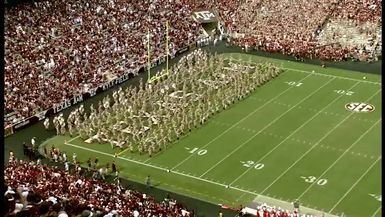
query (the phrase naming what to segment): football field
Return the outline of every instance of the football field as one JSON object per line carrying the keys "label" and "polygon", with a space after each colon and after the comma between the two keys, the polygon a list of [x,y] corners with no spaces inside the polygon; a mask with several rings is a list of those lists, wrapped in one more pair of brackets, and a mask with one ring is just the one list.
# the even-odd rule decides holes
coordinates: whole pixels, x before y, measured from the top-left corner
{"label": "football field", "polygon": [[[267,61],[273,62],[287,70],[281,75],[257,89],[245,99],[234,104],[230,108],[215,115],[206,123],[172,144],[169,148],[153,156],[134,154],[126,149],[114,148],[109,144],[87,144],[77,137],[56,136],[42,143],[49,146],[53,144],[61,150],[66,152],[70,159],[75,152],[82,163],[90,157],[98,157],[101,166],[113,160],[117,163],[120,176],[141,182],[149,175],[156,187],[187,195],[217,204],[225,204],[233,207],[246,206],[253,202],[266,202],[271,206],[285,202],[290,203],[298,199],[301,206],[336,215],[363,217],[381,216],[381,76],[332,68],[323,68],[318,66],[295,62],[291,62],[241,54],[225,54],[226,57],[242,64],[252,64],[256,62]],[[114,158],[114,153],[118,153],[118,157]]]}

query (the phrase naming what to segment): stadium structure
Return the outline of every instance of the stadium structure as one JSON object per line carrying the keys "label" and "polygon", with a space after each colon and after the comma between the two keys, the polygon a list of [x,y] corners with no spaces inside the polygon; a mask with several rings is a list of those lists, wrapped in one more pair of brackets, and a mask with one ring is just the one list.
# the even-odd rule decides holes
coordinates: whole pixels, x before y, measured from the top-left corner
{"label": "stadium structure", "polygon": [[376,217],[382,214],[381,173],[381,98],[382,6],[380,0],[317,0],[313,1],[221,0],[210,1],[196,0],[129,0],[5,1],[4,130],[5,134],[4,159],[4,216],[53,216],[196,217],[237,216],[282,217]]}

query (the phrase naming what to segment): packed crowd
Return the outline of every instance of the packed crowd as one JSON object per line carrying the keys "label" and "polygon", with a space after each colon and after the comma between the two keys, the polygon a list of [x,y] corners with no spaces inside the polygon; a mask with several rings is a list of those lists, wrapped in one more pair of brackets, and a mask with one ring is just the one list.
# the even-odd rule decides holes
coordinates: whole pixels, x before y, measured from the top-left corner
{"label": "packed crowd", "polygon": [[188,16],[191,12],[187,6],[179,2],[162,0],[151,1],[94,0],[81,2],[73,1],[57,0],[53,1],[38,1],[33,5],[24,5],[7,10],[8,26],[5,36],[5,114],[15,111],[18,118],[26,118],[40,111],[46,110],[56,103],[75,95],[97,87],[108,79],[110,75],[118,76],[130,70],[134,70],[146,63],[147,53],[146,47],[147,33],[150,33],[152,59],[156,59],[165,53],[165,43],[166,19],[170,24],[170,49],[174,54],[176,50],[194,41],[199,33],[199,26]]}
{"label": "packed crowd", "polygon": [[313,217],[313,215],[301,215],[298,209],[291,210],[285,209],[279,208],[281,207],[270,206],[265,203],[260,205],[255,209],[246,207],[241,210],[241,215],[246,215],[246,214],[258,217],[301,217],[299,216]]}
{"label": "packed crowd", "polygon": [[127,148],[132,152],[146,153],[150,156],[159,151],[199,125],[204,123],[214,114],[225,109],[235,102],[245,97],[258,87],[279,75],[283,70],[271,64],[259,64],[252,66],[237,64],[220,56],[211,55],[199,49],[183,57],[166,78],[164,77],[154,83],[141,84],[137,87],[130,87],[124,90],[120,89],[114,92],[111,97],[107,96],[99,102],[95,109],[92,104],[88,114],[80,107],[72,112],[66,120],[54,125],[58,134],[63,134],[67,132],[74,137],[78,135],[88,143],[109,143],[116,147]]}
{"label": "packed crowd", "polygon": [[[308,1],[302,0],[294,2],[290,1],[271,1],[247,0],[240,5],[234,15],[232,20],[226,20],[226,26],[233,36],[240,36],[236,41],[237,45],[273,52],[279,52],[284,54],[296,56],[298,58],[318,58],[322,60],[346,60],[352,58],[363,60],[375,59],[379,49],[378,42],[380,40],[378,32],[381,28],[381,0],[367,0],[363,1],[355,0],[344,0],[340,1],[332,0],[326,0]],[[343,43],[335,42],[337,40],[346,40],[344,34],[350,34],[351,32],[342,31],[342,33],[332,28],[328,28],[330,22],[339,24],[349,22],[354,30],[359,32],[358,37],[364,35],[364,46],[347,46]],[[332,35],[326,39],[318,36],[319,34]],[[356,45],[357,40],[353,40],[353,45]],[[342,25],[339,29],[342,29],[346,26]],[[372,27],[366,29],[364,25]],[[355,35],[349,37],[355,37]]]}
{"label": "packed crowd", "polygon": [[322,41],[323,38],[318,37],[319,43],[325,42],[330,44],[337,42],[341,47],[346,49],[348,53],[352,58],[364,61],[376,60],[377,56],[381,55],[381,28],[382,22],[381,13],[382,9],[381,0],[366,0],[362,1],[352,0],[342,0],[336,7],[332,13],[327,24],[324,28],[322,34],[332,36],[327,39]]}
{"label": "packed crowd", "polygon": [[5,168],[4,172],[4,182],[5,187],[4,198],[3,216],[57,216],[61,217],[76,216],[99,216],[109,217],[128,216],[132,217],[147,216],[172,217],[187,217],[191,215],[178,203],[174,200],[167,198],[161,202],[156,202],[154,198],[150,196],[136,191],[125,189],[119,184],[108,183],[93,179],[85,178],[77,173],[73,174],[57,168],[30,162],[25,162],[17,160],[11,160]]}
{"label": "packed crowd", "polygon": [[293,1],[229,0],[205,1],[201,0],[181,0],[175,1],[161,0],[151,1],[95,0],[78,2],[74,1],[54,0],[56,1],[37,1],[32,5],[23,5],[7,10],[7,28],[5,32],[5,98],[4,111],[6,115],[11,114],[16,117],[9,121],[5,119],[5,125],[9,125],[43,111],[64,100],[97,87],[103,82],[128,72],[136,74],[139,68],[146,63],[147,55],[146,41],[150,38],[152,60],[165,55],[165,24],[168,19],[170,26],[170,51],[172,56],[179,49],[197,40],[202,28],[190,16],[195,9],[215,9],[219,12],[220,20],[232,36],[237,38],[233,41],[239,46],[292,55],[301,59],[305,57],[327,60],[346,60],[351,58],[362,60],[375,60],[381,53],[382,40],[381,35],[381,0],[323,0],[309,1],[303,0]]}

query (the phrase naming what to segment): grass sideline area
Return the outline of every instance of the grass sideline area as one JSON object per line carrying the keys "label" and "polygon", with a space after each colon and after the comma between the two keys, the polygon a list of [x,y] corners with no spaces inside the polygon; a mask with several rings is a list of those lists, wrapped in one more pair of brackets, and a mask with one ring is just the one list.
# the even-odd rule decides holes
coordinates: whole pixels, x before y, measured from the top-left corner
{"label": "grass sideline area", "polygon": [[[224,204],[234,207],[250,205],[262,198],[275,199],[289,203],[299,198],[300,205],[336,215],[355,216],[381,216],[381,75],[317,66],[291,61],[241,54],[229,53],[223,55],[230,59],[247,64],[266,61],[275,63],[288,71],[256,90],[248,97],[210,119],[207,123],[176,142],[168,149],[150,158],[146,155],[133,154],[126,150],[112,149],[111,144],[87,144],[77,137],[56,136],[45,141],[43,145],[54,145],[62,151],[66,151],[69,159],[75,151],[79,159],[84,162],[90,157],[98,157],[101,166],[115,159],[122,177],[143,183],[147,175],[151,175],[153,183],[156,187],[198,198],[217,204]],[[346,109],[345,105],[353,102],[370,104],[375,107],[374,111],[365,113],[351,112]],[[116,151],[120,156],[114,158]]]}

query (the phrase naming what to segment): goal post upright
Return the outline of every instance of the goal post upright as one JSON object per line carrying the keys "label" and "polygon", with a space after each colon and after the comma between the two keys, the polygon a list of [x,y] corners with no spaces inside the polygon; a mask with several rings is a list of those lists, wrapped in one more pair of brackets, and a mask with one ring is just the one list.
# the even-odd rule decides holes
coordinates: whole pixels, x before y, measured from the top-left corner
{"label": "goal post upright", "polygon": [[148,29],[147,36],[147,49],[148,65],[148,82],[151,82],[151,66],[150,51],[150,32]]}
{"label": "goal post upright", "polygon": [[169,23],[167,19],[166,21],[166,74],[168,77],[169,73]]}

